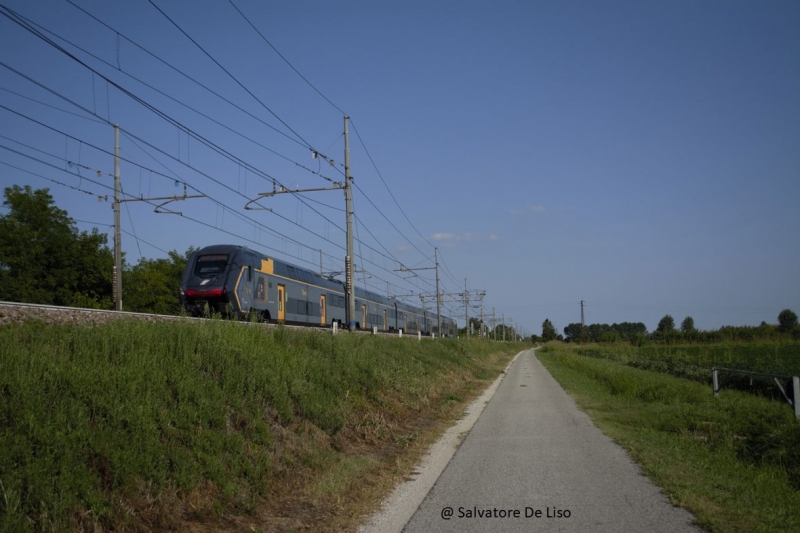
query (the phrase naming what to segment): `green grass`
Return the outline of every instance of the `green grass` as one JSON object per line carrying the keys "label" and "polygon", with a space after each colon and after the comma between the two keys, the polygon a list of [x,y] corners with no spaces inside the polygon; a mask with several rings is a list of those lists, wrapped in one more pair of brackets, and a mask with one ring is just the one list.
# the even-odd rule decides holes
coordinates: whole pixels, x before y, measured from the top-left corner
{"label": "green grass", "polygon": [[668,375],[629,367],[612,360],[582,356],[571,346],[550,346],[537,353],[543,364],[603,431],[624,447],[658,485],[662,487],[673,502],[690,510],[706,530],[717,532],[751,531],[758,532],[800,531],[800,423],[794,420],[792,410],[782,403],[737,391],[723,390],[719,398],[714,398],[710,386]]}
{"label": "green grass", "polygon": [[159,501],[204,500],[194,514],[252,513],[275,483],[307,471],[320,478],[316,490],[322,494],[348,489],[348,480],[371,468],[370,460],[343,456],[348,442],[401,438],[385,420],[398,420],[450,404],[464,392],[497,375],[514,349],[481,341],[394,339],[263,328],[219,321],[199,323],[149,323],[119,321],[95,327],[27,325],[0,329],[0,531],[53,531],[100,528],[121,530],[158,525],[160,518],[148,515]]}
{"label": "green grass", "polygon": [[[788,340],[774,341],[735,342],[712,344],[658,345],[632,346],[626,343],[610,344],[575,345],[571,348],[578,354],[590,357],[612,360],[632,367],[655,371],[694,380],[703,383],[711,383],[711,367],[719,367],[765,373],[788,375],[800,375],[800,342]],[[733,374],[725,374],[722,378],[724,387],[746,390],[778,399],[780,393],[769,378],[756,378],[752,384],[749,377]]]}

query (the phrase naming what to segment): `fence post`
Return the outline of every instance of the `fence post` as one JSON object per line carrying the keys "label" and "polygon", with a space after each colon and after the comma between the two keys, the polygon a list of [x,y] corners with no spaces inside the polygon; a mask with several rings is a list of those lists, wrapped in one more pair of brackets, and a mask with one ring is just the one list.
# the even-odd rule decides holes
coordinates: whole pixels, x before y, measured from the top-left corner
{"label": "fence post", "polygon": [[718,397],[719,393],[719,391],[718,370],[716,368],[712,368],[712,378],[714,397]]}
{"label": "fence post", "polygon": [[403,334],[403,332],[402,328],[398,330],[399,336],[401,338]]}
{"label": "fence post", "polygon": [[335,320],[332,324],[332,331],[333,335],[336,335],[337,333],[338,328],[338,324]]}
{"label": "fence post", "polygon": [[793,400],[793,406],[794,414],[796,419],[800,419],[800,400],[800,381],[800,376],[792,376]]}
{"label": "fence post", "polygon": [[377,326],[373,326],[373,335],[377,335],[377,330],[378,330]]}
{"label": "fence post", "polygon": [[421,341],[421,332],[418,331],[418,341]]}

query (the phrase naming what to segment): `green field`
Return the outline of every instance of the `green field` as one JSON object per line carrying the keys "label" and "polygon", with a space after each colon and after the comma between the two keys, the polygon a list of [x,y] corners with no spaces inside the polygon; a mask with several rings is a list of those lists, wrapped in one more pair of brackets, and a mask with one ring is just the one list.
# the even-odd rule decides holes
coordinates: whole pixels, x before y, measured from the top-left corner
{"label": "green field", "polygon": [[298,526],[328,531],[341,512],[342,501],[355,501],[354,486],[395,466],[404,449],[443,416],[453,416],[465,400],[492,381],[519,347],[472,340],[393,338],[274,329],[221,321],[152,324],[120,321],[94,327],[27,325],[0,329],[0,531],[116,530],[123,531],[185,529],[187,524],[212,521],[215,531],[237,523],[238,517],[259,516],[267,524],[275,506],[298,506]]}
{"label": "green field", "polygon": [[[574,345],[571,349],[577,354],[589,357],[606,359],[636,368],[656,371],[705,383],[711,383],[711,367],[718,367],[743,370],[755,372],[786,375],[800,375],[800,342],[790,340],[778,341],[732,342],[728,343],[706,344],[660,345],[656,344],[637,347],[626,343],[610,344]],[[756,392],[777,398],[779,394],[778,389],[767,379],[760,378],[755,380],[751,387],[749,378],[731,375],[724,378],[725,386]]]}
{"label": "green field", "polygon": [[[685,507],[694,513],[702,527],[713,532],[775,532],[800,531],[800,425],[786,403],[735,390],[723,390],[716,399],[709,384],[633,367],[639,361],[655,362],[670,355],[665,368],[701,365],[691,360],[685,347],[658,347],[646,352],[623,351],[615,356],[614,347],[590,348],[553,343],[536,354],[550,372],[602,430],[625,448],[675,504]],[[770,365],[770,359],[760,347],[701,346],[705,364],[744,364],[747,354],[761,354],[757,364]],[[786,359],[780,356],[771,369],[785,368]]]}

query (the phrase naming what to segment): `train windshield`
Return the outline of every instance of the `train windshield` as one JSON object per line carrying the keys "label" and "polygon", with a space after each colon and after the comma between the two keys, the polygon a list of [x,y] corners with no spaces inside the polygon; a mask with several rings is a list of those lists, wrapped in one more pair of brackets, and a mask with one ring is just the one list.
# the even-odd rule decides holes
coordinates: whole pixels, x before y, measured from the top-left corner
{"label": "train windshield", "polygon": [[203,255],[198,257],[194,269],[194,275],[201,277],[210,277],[218,274],[224,271],[228,262],[228,254],[215,254],[213,255]]}

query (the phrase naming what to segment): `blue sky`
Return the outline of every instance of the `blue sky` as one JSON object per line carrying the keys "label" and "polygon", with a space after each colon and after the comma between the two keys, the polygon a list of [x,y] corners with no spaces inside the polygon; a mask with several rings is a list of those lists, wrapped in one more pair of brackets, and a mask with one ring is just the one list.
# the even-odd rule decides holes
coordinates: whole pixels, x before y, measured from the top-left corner
{"label": "blue sky", "polygon": [[[164,251],[220,243],[238,243],[317,269],[322,249],[324,271],[343,269],[344,207],[342,191],[277,196],[261,202],[275,211],[244,211],[247,200],[272,188],[272,178],[289,187],[325,187],[342,179],[343,111],[352,116],[351,145],[357,232],[356,259],[371,290],[393,294],[433,294],[431,270],[409,279],[396,268],[433,266],[434,245],[440,249],[443,290],[453,293],[485,291],[484,312],[502,314],[527,333],[541,333],[542,320],[550,318],[558,330],[580,319],[580,300],[585,301],[586,323],[643,322],[653,331],[662,315],[692,316],[700,329],[775,322],[782,308],[800,309],[800,4],[794,1],[558,2],[280,2],[232,1],[308,82],[310,86],[255,32],[229,2],[152,1],[230,73],[231,78],[147,0],[104,2],[72,1],[110,26],[106,28],[64,0],[3,0],[2,4],[59,37],[50,37],[97,72],[92,72],[5,17],[0,21],[0,110],[0,183],[46,187],[84,230],[110,231],[111,203],[97,200],[112,182],[113,123],[121,125],[122,179],[126,194],[149,197],[182,194],[183,184],[209,197],[171,204],[186,217],[154,213],[152,204],[129,202],[123,207],[123,247],[129,261],[164,256]],[[222,100],[138,48],[137,44],[229,100]],[[107,81],[105,77],[170,118],[170,123]],[[463,306],[448,302],[449,314],[464,318]],[[311,156],[311,148],[334,160],[334,166]],[[229,155],[213,152],[197,136]]]}

